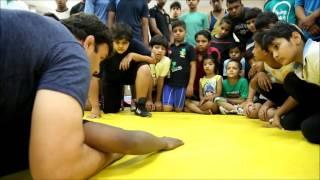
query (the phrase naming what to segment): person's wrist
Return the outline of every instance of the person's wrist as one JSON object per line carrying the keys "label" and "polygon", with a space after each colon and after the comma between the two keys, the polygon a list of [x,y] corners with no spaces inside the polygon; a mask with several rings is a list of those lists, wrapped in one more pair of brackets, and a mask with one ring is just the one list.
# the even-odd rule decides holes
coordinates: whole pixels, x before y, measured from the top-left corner
{"label": "person's wrist", "polygon": [[92,109],[99,110],[100,108],[99,104],[93,104],[92,107]]}

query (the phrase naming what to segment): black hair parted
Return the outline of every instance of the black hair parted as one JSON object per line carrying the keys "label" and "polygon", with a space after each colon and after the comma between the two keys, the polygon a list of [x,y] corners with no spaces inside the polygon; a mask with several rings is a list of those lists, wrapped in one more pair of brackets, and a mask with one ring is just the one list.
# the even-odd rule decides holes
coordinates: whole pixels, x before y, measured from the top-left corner
{"label": "black hair parted", "polygon": [[194,37],[195,39],[200,35],[202,35],[207,38],[210,43],[211,39],[211,33],[207,30],[201,30],[197,32]]}
{"label": "black hair parted", "polygon": [[289,41],[292,36],[293,31],[294,32],[298,32],[305,43],[306,39],[303,34],[302,30],[297,26],[286,22],[279,22],[275,24],[272,29],[266,30],[265,33],[262,38],[262,45],[261,43],[262,49],[267,50],[269,45],[271,45],[273,41],[277,38],[284,38]]}
{"label": "black hair parted", "polygon": [[166,38],[167,37],[165,37],[161,35],[156,35],[152,37],[149,44],[150,44],[151,48],[152,47],[155,45],[161,45],[165,47],[166,48],[168,48],[168,42]]}
{"label": "black hair parted", "polygon": [[262,10],[261,9],[257,7],[254,7],[246,11],[245,12],[244,19],[245,21],[255,18],[261,13],[262,13]]}
{"label": "black hair parted", "polygon": [[186,30],[186,25],[184,21],[178,20],[176,22],[175,20],[172,24],[172,30],[177,27],[179,27],[177,26],[184,28],[182,29]]}
{"label": "black hair parted", "polygon": [[262,31],[266,29],[269,29],[271,25],[272,25],[278,22],[278,17],[275,13],[266,11],[261,13],[256,17],[255,22],[255,27],[257,31]]}
{"label": "black hair parted", "polygon": [[129,41],[129,42],[131,41],[133,37],[133,33],[132,29],[128,24],[124,23],[118,23],[114,24],[111,28],[112,36],[112,40],[120,40],[124,39]]}
{"label": "black hair parted", "polygon": [[112,41],[110,36],[110,32],[106,26],[99,20],[97,16],[93,15],[86,14],[82,12],[76,14],[72,14],[69,18],[61,20],[61,22],[64,26],[68,28],[71,33],[78,39],[83,41],[90,35],[94,36],[95,40],[95,44],[96,46],[103,43],[107,43],[109,47],[109,54],[112,50]]}
{"label": "black hair parted", "polygon": [[174,1],[170,6],[170,10],[174,8],[176,8],[181,9],[181,5],[179,1]]}

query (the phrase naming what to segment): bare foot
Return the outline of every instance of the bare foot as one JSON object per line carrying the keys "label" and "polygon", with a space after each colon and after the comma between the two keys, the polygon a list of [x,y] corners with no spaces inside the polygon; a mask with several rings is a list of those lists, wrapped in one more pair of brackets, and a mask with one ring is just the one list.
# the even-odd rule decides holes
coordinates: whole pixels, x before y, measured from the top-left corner
{"label": "bare foot", "polygon": [[163,137],[161,138],[166,144],[167,142],[167,147],[164,149],[162,149],[166,151],[168,150],[172,150],[180,146],[184,145],[184,142],[181,140],[176,138],[168,137]]}

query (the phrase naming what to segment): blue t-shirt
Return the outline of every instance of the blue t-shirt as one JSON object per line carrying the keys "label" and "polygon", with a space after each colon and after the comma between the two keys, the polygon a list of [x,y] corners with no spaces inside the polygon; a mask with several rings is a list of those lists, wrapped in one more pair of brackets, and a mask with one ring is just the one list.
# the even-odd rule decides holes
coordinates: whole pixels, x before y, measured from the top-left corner
{"label": "blue t-shirt", "polygon": [[69,95],[78,101],[81,106],[84,107],[89,85],[90,75],[89,64],[85,53],[82,47],[68,30],[61,24],[58,21],[29,12],[8,10],[1,9],[0,14],[0,62],[0,112],[1,116],[0,125],[0,140],[2,144],[0,156],[0,162],[4,163],[5,167],[2,166],[0,170],[0,176],[6,173],[18,170],[22,168],[27,168],[28,162],[28,149],[32,110],[36,92],[41,89],[47,89],[60,92]]}
{"label": "blue t-shirt", "polygon": [[90,14],[95,14],[103,23],[107,24],[108,17],[108,13],[107,9],[109,2],[109,0],[85,0],[85,7],[84,12]]}
{"label": "blue t-shirt", "polygon": [[[300,6],[304,8],[305,15],[308,16],[318,9],[320,8],[320,1],[318,0],[307,0],[309,1],[303,0],[295,0],[295,6]],[[313,36],[308,32],[306,31],[304,31],[306,38],[311,38],[316,41],[319,41],[320,39],[320,34]],[[316,23],[320,28],[320,20],[319,17],[316,21]]]}
{"label": "blue t-shirt", "polygon": [[108,7],[108,11],[112,11],[116,13],[115,14],[116,22],[120,22],[127,23],[132,28],[133,32],[133,36],[134,38],[142,41],[142,18],[148,18],[149,14],[149,12],[148,5],[146,0],[110,0],[109,6]]}

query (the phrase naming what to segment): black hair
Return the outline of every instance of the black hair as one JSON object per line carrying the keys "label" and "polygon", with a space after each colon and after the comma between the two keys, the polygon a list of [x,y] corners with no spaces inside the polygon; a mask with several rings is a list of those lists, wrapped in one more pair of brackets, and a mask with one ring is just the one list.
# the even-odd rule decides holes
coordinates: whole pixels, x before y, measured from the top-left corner
{"label": "black hair", "polygon": [[229,63],[234,62],[238,65],[240,71],[241,69],[242,71],[242,65],[240,61],[238,61],[230,59],[231,60],[227,63],[227,67]]}
{"label": "black hair", "polygon": [[236,2],[240,2],[242,5],[242,1],[240,0],[227,0],[226,2],[227,4],[231,4]]}
{"label": "black hair", "polygon": [[61,22],[64,26],[68,28],[71,33],[78,39],[83,41],[87,38],[86,37],[90,35],[94,36],[95,40],[95,51],[97,51],[97,47],[99,44],[106,43],[109,47],[109,54],[111,53],[112,49],[112,43],[111,39],[109,35],[110,34],[108,28],[99,20],[97,16],[93,15],[86,14],[82,12],[79,13],[75,14],[66,19],[61,20]]}
{"label": "black hair", "polygon": [[255,7],[250,9],[246,11],[245,12],[244,19],[245,21],[255,18],[261,13],[262,13],[262,10],[259,8]]}
{"label": "black hair", "polygon": [[50,12],[47,12],[43,14],[44,16],[52,18],[56,20],[56,21],[60,21],[60,20],[55,14]]}
{"label": "black hair", "polygon": [[152,37],[149,44],[150,44],[151,48],[152,47],[155,45],[161,45],[165,47],[166,48],[168,48],[168,42],[166,38],[167,37],[165,37],[161,35],[156,35]]}
{"label": "black hair", "polygon": [[174,8],[176,8],[181,9],[181,5],[180,2],[176,1],[175,0],[172,4],[171,2],[170,9],[170,10]]}
{"label": "black hair", "polygon": [[289,41],[292,36],[293,31],[294,32],[298,32],[305,43],[306,39],[307,38],[305,38],[301,29],[295,25],[285,22],[277,22],[279,23],[275,24],[273,28],[269,30],[267,30],[262,38],[262,49],[267,50],[269,45],[277,38],[284,38]]}
{"label": "black hair", "polygon": [[229,48],[229,51],[232,49],[238,48],[239,49],[241,53],[245,53],[246,49],[245,44],[236,42],[234,43],[232,43]]}
{"label": "black hair", "polygon": [[275,13],[271,12],[263,12],[261,13],[256,17],[255,22],[255,27],[257,31],[261,31],[265,29],[269,29],[271,27],[269,26],[276,23],[280,20],[278,20],[278,16]]}
{"label": "black hair", "polygon": [[206,39],[207,38],[210,43],[211,39],[211,33],[207,30],[201,30],[197,32],[194,37],[195,37],[195,40],[199,35],[203,35]]}
{"label": "black hair", "polygon": [[248,61],[254,57],[253,54],[253,50],[252,52],[253,48],[249,48],[251,49],[246,50],[244,57],[247,61]]}
{"label": "black hair", "polygon": [[179,26],[183,28],[185,31],[186,29],[186,25],[184,21],[178,20],[176,22],[175,20],[172,24],[172,30],[177,27]]}
{"label": "black hair", "polygon": [[129,41],[129,42],[131,41],[133,37],[133,33],[132,29],[128,24],[124,23],[118,23],[114,24],[111,28],[112,36],[112,40],[122,40],[124,39]]}
{"label": "black hair", "polygon": [[230,32],[233,32],[234,26],[234,24],[232,20],[229,16],[224,16],[221,20],[219,25],[223,24],[221,23],[225,23],[229,25],[230,25]]}
{"label": "black hair", "polygon": [[266,31],[256,31],[258,32],[254,33],[253,38],[255,42],[256,43],[257,43],[262,47],[264,35],[265,35]]}
{"label": "black hair", "polygon": [[213,72],[216,74],[219,74],[218,67],[217,55],[215,53],[213,54],[206,54],[203,56],[202,65],[203,65],[205,60],[210,59],[215,65]]}

